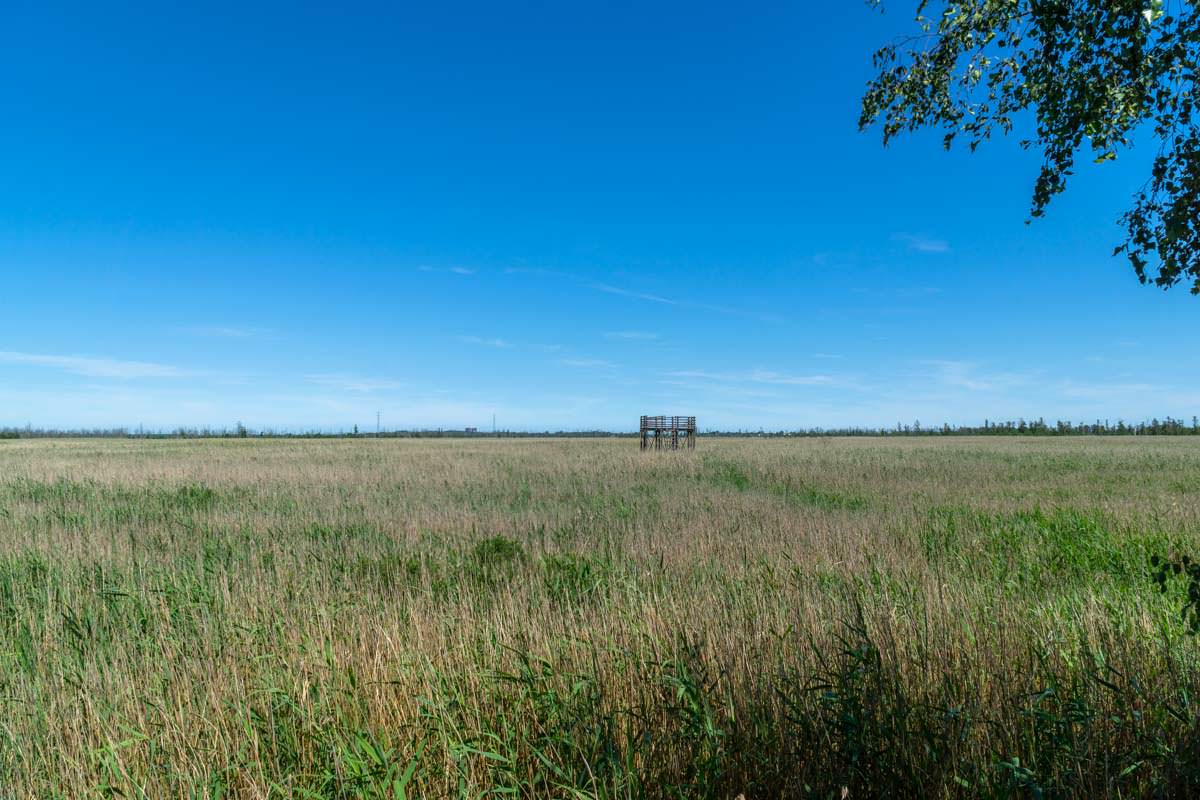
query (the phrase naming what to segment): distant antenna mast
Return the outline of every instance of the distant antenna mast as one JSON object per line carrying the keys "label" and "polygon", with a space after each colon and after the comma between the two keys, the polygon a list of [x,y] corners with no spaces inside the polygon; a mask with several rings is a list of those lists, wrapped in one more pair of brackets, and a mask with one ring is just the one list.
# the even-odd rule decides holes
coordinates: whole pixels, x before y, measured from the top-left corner
{"label": "distant antenna mast", "polygon": [[381,429],[381,411],[377,411],[377,418],[376,435],[377,439],[380,435]]}
{"label": "distant antenna mast", "polygon": [[496,426],[496,415],[497,414],[493,413],[493,435],[495,435],[497,431]]}

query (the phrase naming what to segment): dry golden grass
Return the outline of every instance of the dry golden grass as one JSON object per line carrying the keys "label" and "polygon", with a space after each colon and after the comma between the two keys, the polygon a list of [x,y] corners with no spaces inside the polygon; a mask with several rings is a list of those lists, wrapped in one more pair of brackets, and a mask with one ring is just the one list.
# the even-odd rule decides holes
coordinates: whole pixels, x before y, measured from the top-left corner
{"label": "dry golden grass", "polygon": [[1163,596],[1149,579],[1151,554],[1200,553],[1200,442],[1193,439],[703,439],[696,453],[641,454],[633,440],[409,440],[3,441],[0,453],[0,797],[474,797],[494,793],[534,797],[693,797],[894,796],[1133,796],[1187,792],[1199,778],[1196,643],[1179,620],[1180,585]]}

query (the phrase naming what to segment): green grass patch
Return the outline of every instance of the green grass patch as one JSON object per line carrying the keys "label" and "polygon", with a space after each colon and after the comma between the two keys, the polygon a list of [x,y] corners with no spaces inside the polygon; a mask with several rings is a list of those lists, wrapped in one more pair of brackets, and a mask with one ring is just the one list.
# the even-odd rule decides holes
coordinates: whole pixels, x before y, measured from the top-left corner
{"label": "green grass patch", "polygon": [[786,504],[834,511],[861,511],[868,507],[868,500],[860,494],[832,490],[808,484],[795,478],[753,473],[744,466],[732,461],[707,458],[700,473],[700,479],[712,485],[741,492],[754,491],[765,491],[779,498]]}

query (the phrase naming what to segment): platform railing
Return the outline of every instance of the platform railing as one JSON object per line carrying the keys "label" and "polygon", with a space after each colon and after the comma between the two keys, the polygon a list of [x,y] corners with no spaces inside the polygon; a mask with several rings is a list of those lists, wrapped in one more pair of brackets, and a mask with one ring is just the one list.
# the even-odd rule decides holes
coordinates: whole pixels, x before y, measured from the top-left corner
{"label": "platform railing", "polygon": [[688,449],[694,449],[697,429],[695,416],[664,416],[642,416],[640,427],[640,449],[678,449],[682,446]]}
{"label": "platform railing", "polygon": [[657,429],[676,430],[696,430],[696,416],[641,416],[641,430]]}

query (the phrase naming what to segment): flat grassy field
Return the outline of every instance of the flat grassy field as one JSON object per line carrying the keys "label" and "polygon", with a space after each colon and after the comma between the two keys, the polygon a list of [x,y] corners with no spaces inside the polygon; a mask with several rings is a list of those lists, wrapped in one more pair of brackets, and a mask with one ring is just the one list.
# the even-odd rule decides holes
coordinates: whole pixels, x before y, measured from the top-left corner
{"label": "flat grassy field", "polygon": [[1200,555],[1200,438],[702,439],[694,453],[639,453],[636,440],[0,440],[0,798],[399,797],[727,798],[848,797],[1183,797],[1200,786],[1200,641],[1181,620],[1186,580],[1173,577],[1162,594],[1152,579],[1151,556]]}

